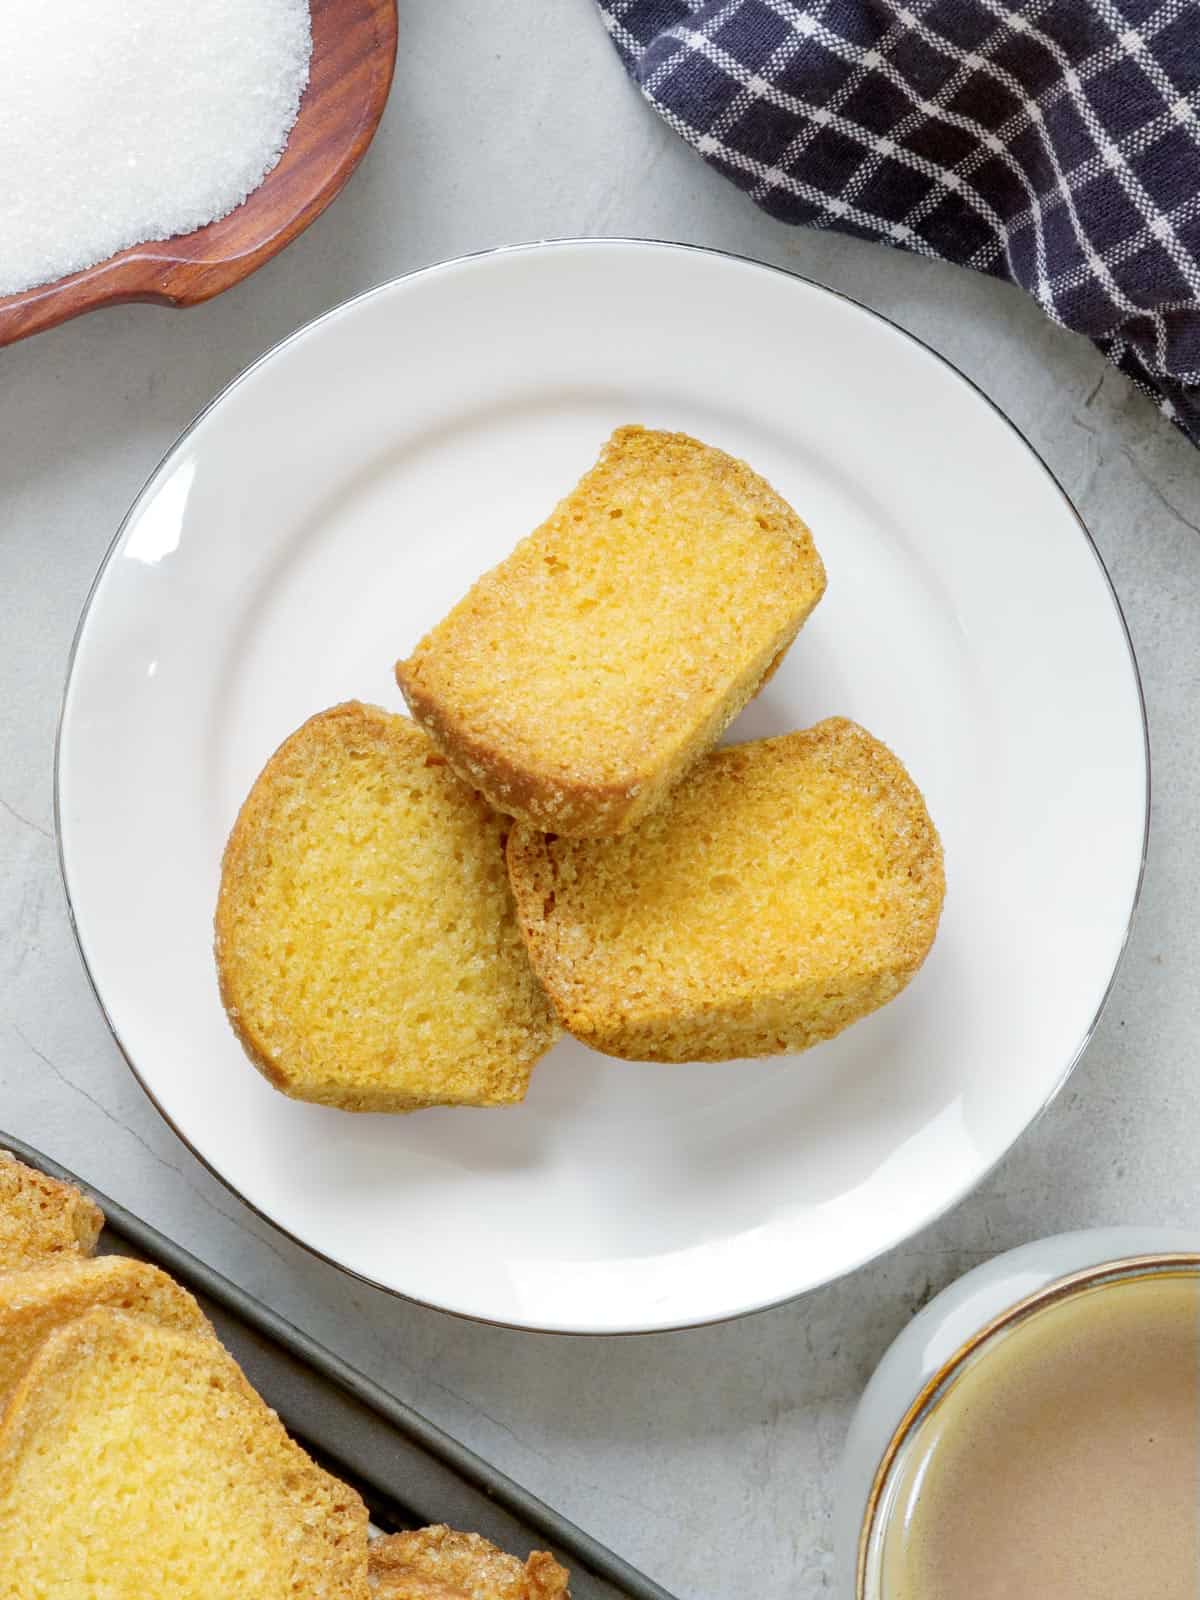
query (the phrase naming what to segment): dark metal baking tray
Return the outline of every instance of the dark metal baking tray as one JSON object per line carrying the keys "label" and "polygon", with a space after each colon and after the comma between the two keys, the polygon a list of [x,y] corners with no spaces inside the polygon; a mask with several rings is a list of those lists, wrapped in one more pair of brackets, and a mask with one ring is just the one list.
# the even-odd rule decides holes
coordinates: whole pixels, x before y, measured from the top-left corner
{"label": "dark metal baking tray", "polygon": [[377,1526],[390,1531],[440,1522],[483,1533],[502,1547],[523,1555],[531,1548],[547,1548],[571,1570],[573,1600],[676,1600],[671,1594],[435,1425],[200,1260],[73,1173],[21,1141],[0,1131],[0,1147],[51,1176],[78,1186],[93,1197],[108,1219],[100,1250],[132,1255],[157,1263],[194,1293],[254,1385],[308,1450],[361,1493]]}

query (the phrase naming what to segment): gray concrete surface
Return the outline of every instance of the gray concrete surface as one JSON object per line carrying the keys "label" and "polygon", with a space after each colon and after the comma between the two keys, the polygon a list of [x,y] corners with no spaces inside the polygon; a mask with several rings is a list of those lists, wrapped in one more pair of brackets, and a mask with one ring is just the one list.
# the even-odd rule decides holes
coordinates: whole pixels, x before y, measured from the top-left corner
{"label": "gray concrete surface", "polygon": [[[983,1256],[1046,1232],[1106,1221],[1198,1224],[1200,900],[1200,457],[1084,342],[1048,324],[1023,296],[987,280],[828,234],[790,231],[765,219],[665,132],[627,83],[588,0],[401,1],[402,47],[394,94],[380,135],[348,193],[283,257],[223,299],[185,315],[140,306],[100,314],[0,353],[0,1124],[81,1171],[422,1409],[688,1600],[732,1595],[811,1600],[830,1591],[830,1487],[847,1419],[867,1376],[893,1334],[930,1294]],[[159,1119],[116,1051],[88,987],[68,927],[52,838],[52,748],[69,643],[89,582],[125,509],[170,441],[220,386],[275,340],[345,296],[406,269],[497,243],[576,234],[642,235],[699,242],[761,257],[834,285],[894,318],[953,360],[1008,412],[1048,460],[1090,524],[1126,610],[1145,683],[1154,749],[1154,828],[1141,914],[1110,1008],[1066,1092],[982,1188],[936,1227],[849,1280],[761,1317],[705,1331],[625,1341],[554,1340],[466,1325],[357,1286],[274,1235],[202,1169]]]}

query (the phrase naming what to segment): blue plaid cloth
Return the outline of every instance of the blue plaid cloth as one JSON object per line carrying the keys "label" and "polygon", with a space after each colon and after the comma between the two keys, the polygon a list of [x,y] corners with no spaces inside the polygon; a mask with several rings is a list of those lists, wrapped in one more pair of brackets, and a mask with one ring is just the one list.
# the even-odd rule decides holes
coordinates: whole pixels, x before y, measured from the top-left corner
{"label": "blue plaid cloth", "polygon": [[1024,287],[1056,322],[1087,335],[1194,440],[1200,435],[1200,0],[704,0],[599,0],[608,31],[644,94],[669,125],[772,215],[786,222],[833,228],[1010,279]]}

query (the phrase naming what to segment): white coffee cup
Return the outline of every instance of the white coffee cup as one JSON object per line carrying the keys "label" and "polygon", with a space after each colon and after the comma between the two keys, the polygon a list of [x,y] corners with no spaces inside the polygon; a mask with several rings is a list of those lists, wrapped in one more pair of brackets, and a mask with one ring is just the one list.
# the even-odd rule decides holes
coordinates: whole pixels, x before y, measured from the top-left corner
{"label": "white coffee cup", "polygon": [[836,1594],[839,1600],[883,1600],[881,1573],[882,1548],[894,1499],[892,1494],[905,1445],[966,1358],[977,1353],[1028,1312],[1070,1290],[1185,1260],[1200,1266],[1200,1231],[1133,1226],[1104,1228],[1054,1236],[1017,1248],[977,1267],[945,1289],[917,1314],[891,1345],[866,1388],[852,1422],[844,1452],[835,1504]]}

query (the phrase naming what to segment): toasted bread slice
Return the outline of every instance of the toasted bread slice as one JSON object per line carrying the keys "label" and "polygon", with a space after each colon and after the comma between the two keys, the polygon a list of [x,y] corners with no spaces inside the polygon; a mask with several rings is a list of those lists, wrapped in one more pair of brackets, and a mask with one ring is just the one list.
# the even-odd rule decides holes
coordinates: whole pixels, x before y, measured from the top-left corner
{"label": "toasted bread slice", "polygon": [[126,1257],[106,1256],[91,1260],[77,1260],[0,1274],[0,1416],[22,1375],[49,1334],[89,1310],[105,1305],[186,1332],[212,1335],[211,1327],[195,1298],[156,1266]]}
{"label": "toasted bread slice", "polygon": [[593,1047],[614,1056],[656,1061],[722,1060],[800,1050],[832,1036],[898,994],[924,961],[935,936],[944,894],[942,850],[922,797],[895,755],[852,722],[833,718],[805,732],[719,749],[700,762],[664,808],[619,840],[572,841],[517,827],[509,840],[508,861],[519,916],[536,969],[566,1028]]}
{"label": "toasted bread slice", "polygon": [[468,1593],[458,1586],[450,1586],[437,1580],[424,1576],[409,1566],[398,1567],[392,1570],[378,1569],[372,1566],[369,1570],[371,1593],[378,1600],[469,1600]]}
{"label": "toasted bread slice", "polygon": [[27,1600],[296,1600],[367,1600],[367,1514],[355,1492],[320,1470],[291,1439],[216,1340],[161,1327],[112,1309],[95,1309],[49,1336],[18,1386],[0,1430],[0,1574],[15,1586],[0,1591]]}
{"label": "toasted bread slice", "polygon": [[81,1259],[92,1254],[104,1222],[103,1215],[94,1203],[73,1186],[64,1184],[26,1166],[6,1150],[0,1150],[0,1272],[56,1260]]}
{"label": "toasted bread slice", "polygon": [[628,427],[616,431],[596,465],[538,529],[483,578],[395,671],[406,701],[458,771],[497,808],[539,828],[569,836],[606,836],[623,832],[661,803],[672,786],[760,688],[823,593],[826,575],[807,528],[786,502],[746,464],[685,435]]}
{"label": "toasted bread slice", "polygon": [[478,1534],[458,1532],[442,1524],[377,1539],[370,1545],[369,1566],[371,1585],[377,1600],[569,1600],[569,1574],[547,1552],[533,1552],[525,1563],[502,1551]]}
{"label": "toasted bread slice", "polygon": [[504,822],[450,770],[424,733],[406,718],[352,702],[314,716],[273,755],[243,806],[226,848],[216,919],[216,954],[222,999],[249,1057],[277,1087],[293,1097],[357,1111],[405,1111],[438,1104],[482,1106],[509,1104],[524,1098],[533,1065],[557,1036],[557,1026],[529,966],[512,907],[503,860]]}

